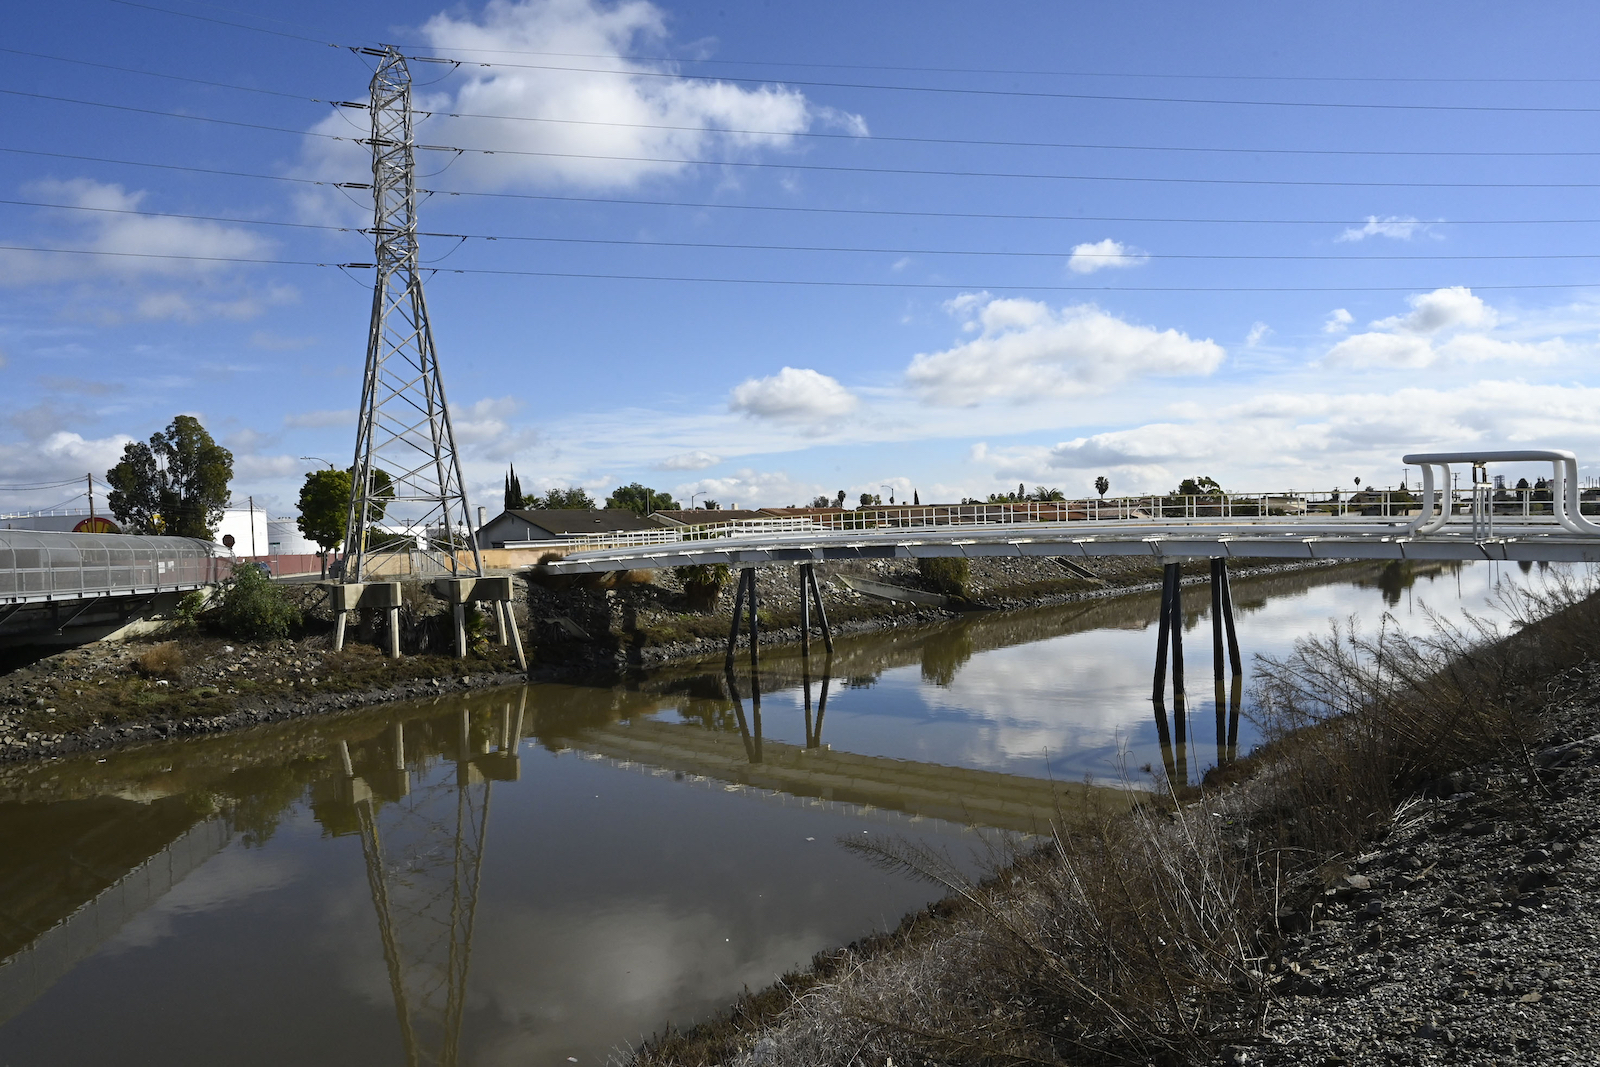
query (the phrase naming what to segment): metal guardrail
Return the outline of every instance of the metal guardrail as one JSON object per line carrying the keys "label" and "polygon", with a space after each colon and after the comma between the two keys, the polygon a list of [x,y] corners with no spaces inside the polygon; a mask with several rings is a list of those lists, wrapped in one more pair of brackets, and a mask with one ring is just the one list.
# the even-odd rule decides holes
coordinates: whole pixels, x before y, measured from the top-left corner
{"label": "metal guardrail", "polygon": [[[1502,524],[1572,530],[1569,520],[1587,506],[1600,513],[1600,496],[1591,505],[1580,502],[1575,475],[1548,489],[1502,490],[1497,496],[1477,488],[1435,490],[1432,498],[1405,490],[1311,491],[1152,496],[938,506],[878,507],[769,520],[741,520],[639,531],[586,534],[567,538],[505,543],[508,549],[547,549],[556,553],[664,545],[728,538],[753,539],[796,534],[851,531],[885,532],[954,527],[984,529],[1101,522],[1134,523],[1145,521],[1169,525],[1173,522],[1323,526],[1331,522],[1387,520],[1417,527],[1431,512],[1439,527],[1453,515],[1480,515],[1486,510],[1502,518]],[[1433,471],[1424,467],[1429,486]]]}
{"label": "metal guardrail", "polygon": [[212,543],[189,538],[0,530],[0,605],[113,596],[143,595],[197,589],[227,577],[233,561],[217,557]]}

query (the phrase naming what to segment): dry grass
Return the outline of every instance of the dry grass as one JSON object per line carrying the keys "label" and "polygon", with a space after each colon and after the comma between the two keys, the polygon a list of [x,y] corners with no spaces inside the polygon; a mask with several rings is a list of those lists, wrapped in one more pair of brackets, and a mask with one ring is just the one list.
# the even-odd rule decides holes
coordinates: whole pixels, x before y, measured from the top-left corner
{"label": "dry grass", "polygon": [[135,660],[135,669],[145,677],[173,680],[178,679],[187,662],[183,649],[177,641],[168,641],[154,645],[139,655]]}
{"label": "dry grass", "polygon": [[1324,873],[1385,832],[1400,802],[1458,770],[1536,743],[1540,708],[1559,696],[1564,672],[1600,653],[1600,603],[1592,585],[1557,580],[1539,593],[1501,592],[1514,621],[1510,637],[1474,620],[1455,627],[1438,620],[1424,637],[1402,635],[1385,618],[1374,635],[1346,625],[1301,643],[1288,658],[1261,663],[1252,703],[1269,742],[1252,757],[1254,775],[1233,789],[1201,791],[1199,800],[1070,813],[1047,848],[1014,859],[982,883],[965,879],[939,856],[905,843],[875,850],[873,859],[929,877],[950,891],[942,921],[910,923],[880,942],[829,956],[822,967],[742,1002],[740,1013],[702,1031],[666,1036],[640,1050],[631,1062],[650,1065],[731,1064],[795,1065],[972,1064],[1196,1064],[1213,1061],[1221,1045],[1247,1039],[1267,991],[1265,962],[1283,938],[1278,921],[1321,893]]}

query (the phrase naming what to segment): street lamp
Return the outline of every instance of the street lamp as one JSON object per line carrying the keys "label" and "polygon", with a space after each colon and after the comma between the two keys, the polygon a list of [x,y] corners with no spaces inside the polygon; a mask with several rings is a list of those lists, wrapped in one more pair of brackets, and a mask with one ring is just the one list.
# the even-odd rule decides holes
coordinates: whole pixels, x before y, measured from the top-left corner
{"label": "street lamp", "polygon": [[694,502],[696,497],[708,495],[706,491],[691,493],[691,498],[690,511],[694,510]]}
{"label": "street lamp", "polygon": [[889,503],[894,504],[894,489],[892,486],[885,484],[880,484],[880,487],[889,490],[890,498]]}
{"label": "street lamp", "polygon": [[298,458],[302,460],[309,460],[317,462],[326,463],[330,469],[336,469],[334,464],[330,461],[319,457],[303,456]]}

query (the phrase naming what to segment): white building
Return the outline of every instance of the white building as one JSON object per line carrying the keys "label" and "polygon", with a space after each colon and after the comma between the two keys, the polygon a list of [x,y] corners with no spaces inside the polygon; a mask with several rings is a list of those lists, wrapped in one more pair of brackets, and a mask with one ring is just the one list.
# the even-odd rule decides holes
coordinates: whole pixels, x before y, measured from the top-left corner
{"label": "white building", "polygon": [[318,545],[304,536],[299,530],[296,518],[287,516],[267,520],[268,538],[267,554],[280,555],[315,554],[321,551]]}
{"label": "white building", "polygon": [[231,507],[225,510],[214,534],[214,542],[222,546],[226,546],[225,538],[231,535],[234,541],[232,548],[234,554],[240,556],[264,556],[272,553],[269,537],[268,514],[263,509]]}

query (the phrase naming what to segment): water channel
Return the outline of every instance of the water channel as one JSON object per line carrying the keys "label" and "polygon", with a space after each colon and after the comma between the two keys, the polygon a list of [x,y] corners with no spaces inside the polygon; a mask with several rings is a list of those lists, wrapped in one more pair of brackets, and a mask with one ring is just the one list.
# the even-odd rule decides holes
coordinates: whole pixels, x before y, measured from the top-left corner
{"label": "water channel", "polygon": [[[264,728],[0,772],[0,1065],[136,1064],[193,1065],[596,1064],[668,1023],[686,1026],[824,949],[886,927],[939,894],[926,883],[880,869],[846,843],[895,836],[928,842],[975,866],[1002,835],[1042,827],[1062,792],[1144,785],[1146,764],[1192,779],[1217,760],[1206,596],[1188,597],[1189,744],[1181,759],[1161,746],[1149,695],[1159,598],[1152,593],[1015,613],[977,614],[952,624],[842,640],[832,658],[766,654],[759,679],[742,663],[730,686],[720,663],[665,669],[618,683],[533,685]],[[1284,655],[1295,639],[1355,614],[1373,626],[1386,609],[1405,627],[1425,628],[1427,608],[1447,619],[1496,615],[1495,582],[1538,583],[1545,573],[1489,563],[1411,568],[1357,565],[1235,581],[1239,633],[1247,654]],[[1247,750],[1253,737],[1247,716],[1237,738]]]}

